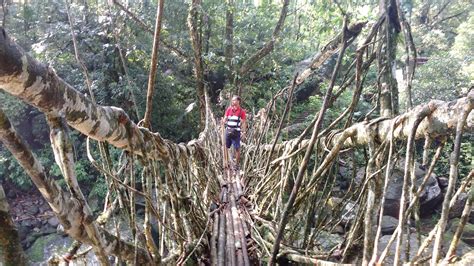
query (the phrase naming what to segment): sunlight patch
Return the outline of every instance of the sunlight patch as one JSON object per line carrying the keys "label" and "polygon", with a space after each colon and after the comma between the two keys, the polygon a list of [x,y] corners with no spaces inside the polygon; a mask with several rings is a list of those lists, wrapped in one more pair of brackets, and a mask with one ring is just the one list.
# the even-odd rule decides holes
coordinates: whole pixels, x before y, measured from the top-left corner
{"label": "sunlight patch", "polygon": [[194,101],[193,103],[189,104],[185,109],[185,113],[189,113],[190,112],[195,108],[196,104]]}

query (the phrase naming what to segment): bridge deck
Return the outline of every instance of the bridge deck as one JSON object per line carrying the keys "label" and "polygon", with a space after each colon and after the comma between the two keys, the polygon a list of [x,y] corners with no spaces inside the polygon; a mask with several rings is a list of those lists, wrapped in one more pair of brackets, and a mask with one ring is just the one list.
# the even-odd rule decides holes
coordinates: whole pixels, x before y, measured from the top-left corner
{"label": "bridge deck", "polygon": [[212,265],[246,265],[250,265],[250,258],[248,250],[248,245],[251,241],[249,226],[245,221],[244,213],[246,208],[245,203],[248,202],[244,199],[242,176],[240,171],[230,170],[234,167],[228,167],[224,169],[223,182],[221,185],[220,202],[220,207],[213,215],[213,220],[211,242],[211,261]]}

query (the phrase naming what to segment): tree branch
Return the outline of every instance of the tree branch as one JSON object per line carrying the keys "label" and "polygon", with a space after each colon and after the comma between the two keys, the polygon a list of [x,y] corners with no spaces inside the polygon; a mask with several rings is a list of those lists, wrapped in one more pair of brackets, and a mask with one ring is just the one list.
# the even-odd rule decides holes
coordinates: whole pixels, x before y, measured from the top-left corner
{"label": "tree branch", "polygon": [[[111,1],[120,9],[126,13],[134,21],[141,27],[146,31],[150,33],[150,34],[154,34],[154,32],[150,26],[149,26],[139,18],[132,12],[117,0],[116,0]],[[188,60],[188,57],[184,52],[177,48],[173,46],[164,40],[161,40],[162,43],[164,47],[173,52],[179,57],[185,60]]]}
{"label": "tree branch", "polygon": [[[282,29],[288,12],[289,0],[284,0],[282,9],[281,10],[279,19],[275,27],[270,40],[260,49],[256,53],[251,56],[243,63],[239,69],[238,74],[238,80],[242,80],[249,71],[255,67],[258,62],[271,52],[273,51],[275,42],[276,42]],[[239,89],[239,95],[240,93],[240,87]]]}
{"label": "tree branch", "polygon": [[[93,241],[83,229],[87,220],[84,216],[84,212],[70,196],[60,188],[58,184],[44,172],[44,168],[17,133],[4,113],[0,109],[0,140],[17,160],[24,169],[58,218],[66,232],[73,238],[88,245],[94,246]],[[103,239],[105,249],[109,254],[113,254],[127,260],[134,260],[136,251],[138,261],[142,263],[149,263],[146,251],[141,248],[137,247],[118,238],[102,228],[99,228],[101,237]],[[94,224],[94,221],[88,221]]]}
{"label": "tree branch", "polygon": [[193,0],[188,15],[188,25],[193,49],[194,55],[194,72],[196,80],[197,92],[199,106],[200,116],[200,124],[201,128],[204,128],[206,117],[206,105],[205,101],[204,70],[204,63],[202,59],[202,40],[201,33],[202,11],[201,0]]}
{"label": "tree branch", "polygon": [[[426,107],[435,110],[423,120],[418,127],[415,135],[415,139],[423,139],[428,135],[432,139],[453,134],[455,131],[457,123],[461,116],[464,106],[474,103],[474,90],[471,90],[467,96],[451,102],[447,102],[435,100],[415,107],[410,111],[400,115],[391,119],[379,118],[369,121],[360,122],[355,124],[343,131],[334,133],[328,133],[329,138],[322,136],[327,148],[330,149],[338,144],[345,132],[354,132],[353,137],[344,140],[341,149],[365,146],[369,143],[370,139],[368,132],[375,131],[375,139],[377,143],[381,143],[388,139],[391,125],[394,121],[404,121],[395,127],[393,134],[393,140],[406,140],[410,133],[411,127],[415,121],[418,113]],[[472,111],[468,116],[464,128],[465,132],[470,133],[474,133],[474,114]],[[279,150],[296,140],[292,139],[281,143],[275,148]],[[303,140],[300,144],[299,149],[309,144],[309,140]],[[263,149],[270,150],[271,145],[265,145]]]}
{"label": "tree branch", "polygon": [[[10,215],[9,211],[9,207],[6,196],[3,189],[2,185],[0,183],[0,229],[1,227],[0,236],[0,263],[4,263],[7,265],[26,265],[27,259],[23,251],[22,247],[20,243],[20,238],[18,232]],[[2,113],[0,108],[0,117]]]}
{"label": "tree branch", "polygon": [[146,109],[145,114],[143,120],[143,126],[147,128],[151,128],[151,121],[150,123],[151,118],[153,102],[152,101],[154,93],[155,79],[157,67],[158,57],[158,53],[162,21],[162,17],[164,5],[164,0],[160,0],[157,7],[155,28],[153,44],[152,53],[152,58],[150,64],[150,70],[148,80],[146,102]]}
{"label": "tree branch", "polygon": [[[367,22],[363,21],[364,22],[357,22],[353,24],[349,25],[347,29],[344,29],[323,47],[321,51],[316,54],[312,60],[309,67],[303,71],[301,73],[297,78],[296,85],[300,85],[317,69],[329,58],[333,55],[338,52],[342,38],[344,30],[346,31],[348,45],[350,45],[361,32],[363,28]],[[378,20],[377,25],[379,24],[381,19]]]}
{"label": "tree branch", "polygon": [[154,133],[143,127],[139,127],[131,121],[126,113],[120,108],[109,106],[102,106],[93,104],[90,99],[77,91],[58,76],[53,69],[39,62],[30,56],[21,48],[9,38],[4,29],[0,27],[0,87],[6,92],[34,106],[44,113],[63,116],[71,127],[92,138],[99,141],[106,141],[115,146],[132,152],[139,155],[143,155],[143,151],[157,160],[168,161],[170,153],[176,152],[176,156],[187,157],[201,150],[200,144],[206,135],[201,135],[199,139],[186,144],[176,144],[161,137],[159,133]]}

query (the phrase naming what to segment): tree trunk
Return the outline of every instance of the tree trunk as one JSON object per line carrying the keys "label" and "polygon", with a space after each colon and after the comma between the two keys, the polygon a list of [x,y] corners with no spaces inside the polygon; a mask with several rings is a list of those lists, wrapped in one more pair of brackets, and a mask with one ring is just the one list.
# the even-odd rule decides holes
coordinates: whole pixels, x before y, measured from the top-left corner
{"label": "tree trunk", "polygon": [[379,91],[380,113],[382,117],[393,117],[399,113],[398,92],[397,82],[395,78],[395,74],[396,66],[395,62],[396,56],[396,41],[398,34],[400,31],[400,23],[398,19],[397,10],[395,0],[380,0],[379,5],[380,9],[380,13],[385,15],[385,20],[379,32],[379,36],[383,36],[378,48],[378,73],[379,81],[378,83]]}
{"label": "tree trunk", "polygon": [[233,72],[233,66],[232,62],[233,56],[233,32],[234,28],[233,21],[233,14],[235,9],[235,5],[233,0],[227,0],[226,5],[226,19],[225,42],[224,44],[225,48],[225,59],[227,76],[230,83],[234,83]]}
{"label": "tree trunk", "polygon": [[[44,113],[49,114],[62,114],[70,126],[82,133],[98,141],[106,141],[118,148],[125,149],[139,155],[144,151],[150,156],[158,160],[167,161],[170,154],[178,150],[187,150],[186,154],[179,151],[178,156],[188,157],[200,149],[200,141],[187,144],[175,144],[168,140],[163,139],[158,133],[154,133],[144,128],[139,127],[131,121],[126,113],[121,108],[106,106],[99,106],[92,103],[90,99],[77,91],[56,75],[55,71],[47,66],[37,61],[26,53],[15,43],[11,41],[6,32],[0,27],[0,86],[4,91],[17,97],[34,106]],[[155,140],[155,145],[144,145],[146,140]]]}
{"label": "tree trunk", "polygon": [[20,243],[20,239],[18,231],[15,227],[14,223],[9,213],[9,206],[2,185],[0,185],[0,248],[0,264],[11,265],[27,265],[27,260],[24,253]]}
{"label": "tree trunk", "polygon": [[150,70],[148,79],[145,115],[143,121],[143,125],[149,129],[151,125],[151,120],[153,101],[155,81],[158,59],[158,52],[160,41],[160,37],[162,21],[162,17],[164,4],[164,0],[160,0],[157,7],[155,28],[153,44],[152,53],[152,57],[150,65]]}
{"label": "tree trunk", "polygon": [[[94,247],[94,243],[85,230],[85,226],[89,226],[97,224],[89,218],[85,217],[83,208],[78,205],[78,201],[62,190],[58,184],[44,172],[44,168],[17,133],[4,113],[0,110],[0,140],[24,169],[58,218],[66,233],[76,240]],[[99,228],[99,233],[109,255],[114,255],[126,260],[131,261],[135,259],[139,262],[145,264],[149,263],[149,258],[144,250],[119,239],[115,236],[102,228]]]}
{"label": "tree trunk", "polygon": [[193,0],[189,11],[188,20],[188,25],[190,32],[193,50],[194,52],[194,72],[196,80],[198,103],[199,103],[200,119],[200,125],[202,130],[205,124],[206,114],[205,94],[204,73],[204,64],[202,58],[202,27],[201,0]]}

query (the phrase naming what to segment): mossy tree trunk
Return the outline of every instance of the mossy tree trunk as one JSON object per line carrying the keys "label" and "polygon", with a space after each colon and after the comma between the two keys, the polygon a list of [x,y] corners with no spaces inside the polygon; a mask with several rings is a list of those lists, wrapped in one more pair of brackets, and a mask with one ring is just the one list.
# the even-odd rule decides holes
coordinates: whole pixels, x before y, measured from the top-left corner
{"label": "mossy tree trunk", "polygon": [[9,206],[2,186],[0,184],[0,251],[0,265],[26,265],[27,260],[24,253],[20,243],[20,239],[19,234],[10,215],[9,210]]}

